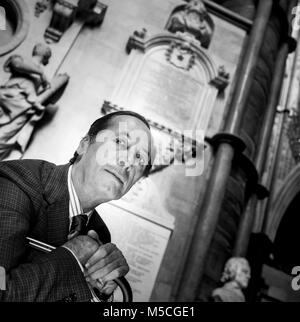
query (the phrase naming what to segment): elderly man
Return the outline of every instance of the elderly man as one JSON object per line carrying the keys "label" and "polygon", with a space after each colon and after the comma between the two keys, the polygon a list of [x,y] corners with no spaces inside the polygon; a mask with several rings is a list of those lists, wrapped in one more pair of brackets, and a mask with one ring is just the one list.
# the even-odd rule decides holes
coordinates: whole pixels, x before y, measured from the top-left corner
{"label": "elderly man", "polygon": [[[95,208],[102,203],[121,198],[143,176],[148,174],[153,156],[152,139],[149,126],[146,120],[137,113],[123,111],[106,115],[93,123],[88,133],[81,141],[69,165],[58,166],[41,160],[14,160],[0,163],[0,264],[6,271],[6,289],[0,292],[0,301],[88,301],[92,299],[91,289],[95,286],[104,297],[109,297],[116,286],[113,280],[126,274],[129,269],[127,263],[120,250],[110,242],[110,233]],[[46,254],[29,248],[26,239],[27,235],[58,248]]]}

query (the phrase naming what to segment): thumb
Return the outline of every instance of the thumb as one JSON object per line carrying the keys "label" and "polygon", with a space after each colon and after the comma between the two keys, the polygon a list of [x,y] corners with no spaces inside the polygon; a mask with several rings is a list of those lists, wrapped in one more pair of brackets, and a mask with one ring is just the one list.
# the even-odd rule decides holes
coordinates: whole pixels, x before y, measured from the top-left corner
{"label": "thumb", "polygon": [[96,231],[92,230],[89,230],[87,234],[87,235],[95,240],[100,244],[98,245],[102,245],[103,244],[100,240],[98,234],[97,235]]}

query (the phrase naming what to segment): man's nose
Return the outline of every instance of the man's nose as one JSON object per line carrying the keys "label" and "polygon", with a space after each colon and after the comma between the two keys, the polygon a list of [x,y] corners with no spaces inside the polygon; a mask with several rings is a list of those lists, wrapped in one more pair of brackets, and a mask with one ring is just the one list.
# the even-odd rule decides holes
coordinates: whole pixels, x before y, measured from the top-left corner
{"label": "man's nose", "polygon": [[122,156],[119,160],[119,166],[121,167],[128,172],[133,168],[134,164],[134,154],[128,151],[128,152],[124,157],[124,154],[122,159]]}
{"label": "man's nose", "polygon": [[128,176],[131,170],[132,166],[130,163],[123,160],[120,160],[119,162],[119,166],[121,167],[124,174],[126,173]]}
{"label": "man's nose", "polygon": [[123,168],[129,168],[131,166],[129,162],[122,160],[119,161],[119,166]]}
{"label": "man's nose", "polygon": [[123,167],[127,164],[126,163],[124,160],[120,160],[119,163],[120,166]]}

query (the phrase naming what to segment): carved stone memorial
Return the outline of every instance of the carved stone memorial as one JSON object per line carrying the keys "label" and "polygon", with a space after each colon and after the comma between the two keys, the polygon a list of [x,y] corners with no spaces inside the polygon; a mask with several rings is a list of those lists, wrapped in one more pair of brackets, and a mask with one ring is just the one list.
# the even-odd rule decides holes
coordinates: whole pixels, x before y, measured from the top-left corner
{"label": "carved stone memorial", "polygon": [[34,47],[31,59],[16,54],[9,57],[4,64],[4,71],[11,74],[8,81],[0,87],[0,161],[8,157],[19,158],[23,155],[27,146],[33,130],[38,121],[42,119],[45,113],[55,113],[55,108],[52,103],[58,98],[57,95],[63,87],[67,84],[69,77],[65,74],[57,75],[52,80],[48,80],[43,67],[48,64],[51,54],[50,48],[42,44],[38,44]]}
{"label": "carved stone memorial", "polygon": [[185,5],[175,8],[167,24],[166,29],[173,33],[180,33],[187,34],[195,38],[199,42],[202,47],[208,48],[212,37],[214,28],[214,24],[208,13],[204,3],[202,0],[191,0]]}
{"label": "carved stone memorial", "polygon": [[[137,194],[138,198],[123,197],[122,202],[123,222],[130,222],[137,215],[139,230],[143,229],[147,243],[135,243],[142,237],[136,233],[115,238],[122,238],[125,254],[130,258],[131,272],[130,278],[137,300],[151,300],[151,292],[156,282],[164,285],[166,277],[159,276],[159,267],[163,261],[173,227],[164,220],[168,217],[185,229],[182,219],[195,212],[195,205],[199,196],[199,188],[204,167],[204,137],[216,107],[216,103],[229,82],[229,75],[225,68],[216,63],[208,48],[212,43],[214,23],[202,1],[191,1],[190,3],[174,10],[167,23],[166,30],[154,35],[144,28],[136,31],[129,37],[126,47],[128,58],[127,62],[112,94],[102,107],[101,112],[105,114],[122,109],[134,111],[144,116],[149,123],[154,137],[157,154],[149,177],[138,184],[139,190],[134,190],[131,195]],[[111,219],[111,230],[118,231],[122,225],[115,219]],[[143,205],[139,204],[140,200],[144,200]],[[178,246],[178,240],[172,242]],[[155,247],[162,249],[159,253]],[[158,199],[161,206],[158,208]]]}
{"label": "carved stone memorial", "polygon": [[244,258],[240,257],[232,257],[226,262],[223,274],[221,280],[225,284],[220,288],[218,288],[213,291],[212,296],[213,301],[218,302],[245,302],[245,298],[242,290],[247,288],[249,282],[251,271],[248,261]]}

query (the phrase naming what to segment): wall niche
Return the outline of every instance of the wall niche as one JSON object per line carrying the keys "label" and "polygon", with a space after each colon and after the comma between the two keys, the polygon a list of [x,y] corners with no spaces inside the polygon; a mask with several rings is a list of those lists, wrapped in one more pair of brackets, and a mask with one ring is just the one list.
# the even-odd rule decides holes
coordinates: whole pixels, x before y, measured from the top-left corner
{"label": "wall niche", "polygon": [[5,18],[3,29],[0,33],[0,56],[1,56],[13,50],[21,44],[24,40],[28,32],[30,19],[29,10],[26,4],[23,0],[1,0],[0,5],[2,14],[2,18]]}

